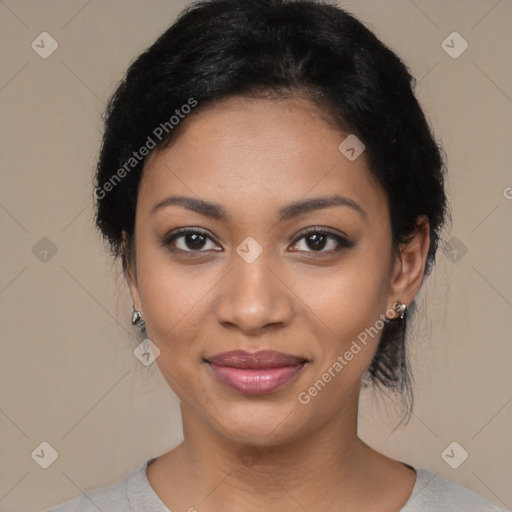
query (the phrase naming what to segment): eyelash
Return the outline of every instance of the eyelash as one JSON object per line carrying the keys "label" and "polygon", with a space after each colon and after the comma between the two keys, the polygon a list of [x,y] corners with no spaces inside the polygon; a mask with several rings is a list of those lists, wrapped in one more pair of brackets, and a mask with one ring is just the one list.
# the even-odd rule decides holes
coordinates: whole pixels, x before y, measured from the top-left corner
{"label": "eyelash", "polygon": [[[301,233],[299,237],[295,239],[292,245],[296,245],[302,239],[314,234],[326,236],[329,238],[334,239],[338,244],[338,248],[333,250],[326,251],[322,250],[318,251],[295,251],[298,252],[304,252],[312,255],[315,257],[323,257],[332,255],[339,252],[343,249],[353,247],[356,243],[345,237],[327,230],[315,227],[313,228],[309,228],[305,231]],[[201,253],[208,252],[201,249],[197,250],[184,250],[170,247],[174,241],[189,234],[199,234],[217,243],[206,231],[198,228],[181,228],[164,236],[160,241],[161,245],[174,252],[191,253]]]}

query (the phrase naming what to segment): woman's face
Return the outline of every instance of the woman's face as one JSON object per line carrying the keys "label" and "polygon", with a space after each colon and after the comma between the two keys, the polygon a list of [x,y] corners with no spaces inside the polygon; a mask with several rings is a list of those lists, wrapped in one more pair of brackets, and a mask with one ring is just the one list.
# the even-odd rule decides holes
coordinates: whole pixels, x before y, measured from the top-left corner
{"label": "woman's face", "polygon": [[[303,436],[331,419],[355,416],[361,378],[373,358],[386,314],[398,299],[395,288],[397,261],[392,255],[390,221],[386,194],[368,171],[363,154],[354,160],[351,151],[342,154],[338,146],[347,136],[326,123],[305,100],[297,98],[277,101],[258,99],[228,99],[194,117],[171,146],[148,157],[140,186],[136,214],[136,283],[131,274],[130,287],[136,308],[144,312],[148,337],[161,351],[156,361],[165,378],[181,400],[189,416],[236,442],[270,445]],[[215,355],[239,349],[251,353],[270,349],[297,357],[297,361],[272,362],[281,368],[251,369],[234,369],[209,364]],[[184,227],[193,233],[171,236]],[[237,365],[241,358],[220,363]],[[306,233],[313,227],[321,234]]]}

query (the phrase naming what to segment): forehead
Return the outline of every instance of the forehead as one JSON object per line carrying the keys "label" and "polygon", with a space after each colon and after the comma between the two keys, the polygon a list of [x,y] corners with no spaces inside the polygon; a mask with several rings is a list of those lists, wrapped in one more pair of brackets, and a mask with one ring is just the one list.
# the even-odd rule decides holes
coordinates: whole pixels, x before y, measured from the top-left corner
{"label": "forehead", "polygon": [[153,151],[147,158],[139,193],[140,209],[147,210],[167,196],[179,194],[209,199],[233,209],[243,210],[274,209],[279,205],[300,199],[322,195],[339,194],[365,205],[370,214],[382,215],[382,209],[388,207],[385,193],[367,167],[363,154],[354,160],[350,160],[339,150],[339,146],[348,135],[329,122],[316,106],[302,98],[268,99],[230,98],[200,111],[184,121],[183,129],[170,146],[160,151]]}

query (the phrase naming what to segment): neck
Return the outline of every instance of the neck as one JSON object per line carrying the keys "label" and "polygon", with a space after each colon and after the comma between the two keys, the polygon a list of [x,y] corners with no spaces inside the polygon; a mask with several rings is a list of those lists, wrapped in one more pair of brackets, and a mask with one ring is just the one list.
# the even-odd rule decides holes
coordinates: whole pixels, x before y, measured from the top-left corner
{"label": "neck", "polygon": [[207,497],[203,504],[198,503],[196,508],[206,510],[205,505],[208,501],[212,509],[233,510],[256,510],[271,505],[272,509],[288,510],[297,509],[297,500],[307,509],[318,509],[324,502],[326,507],[341,496],[347,496],[367,473],[368,454],[373,451],[357,437],[357,414],[358,394],[350,402],[340,409],[337,413],[315,429],[309,430],[307,434],[285,442],[247,444],[233,441],[204,421],[200,421],[195,413],[182,403],[184,442],[177,447],[182,474],[188,474],[194,481],[195,495]]}

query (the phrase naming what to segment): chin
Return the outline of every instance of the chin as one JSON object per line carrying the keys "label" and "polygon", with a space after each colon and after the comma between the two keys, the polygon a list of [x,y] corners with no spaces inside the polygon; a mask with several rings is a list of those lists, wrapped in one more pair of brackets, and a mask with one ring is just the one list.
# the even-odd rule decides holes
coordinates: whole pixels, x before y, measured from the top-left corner
{"label": "chin", "polygon": [[294,411],[295,406],[286,407],[281,403],[247,402],[223,406],[221,415],[216,417],[215,423],[211,426],[216,429],[221,436],[237,444],[264,447],[271,447],[281,445],[301,437],[301,423],[297,415],[299,411]]}

